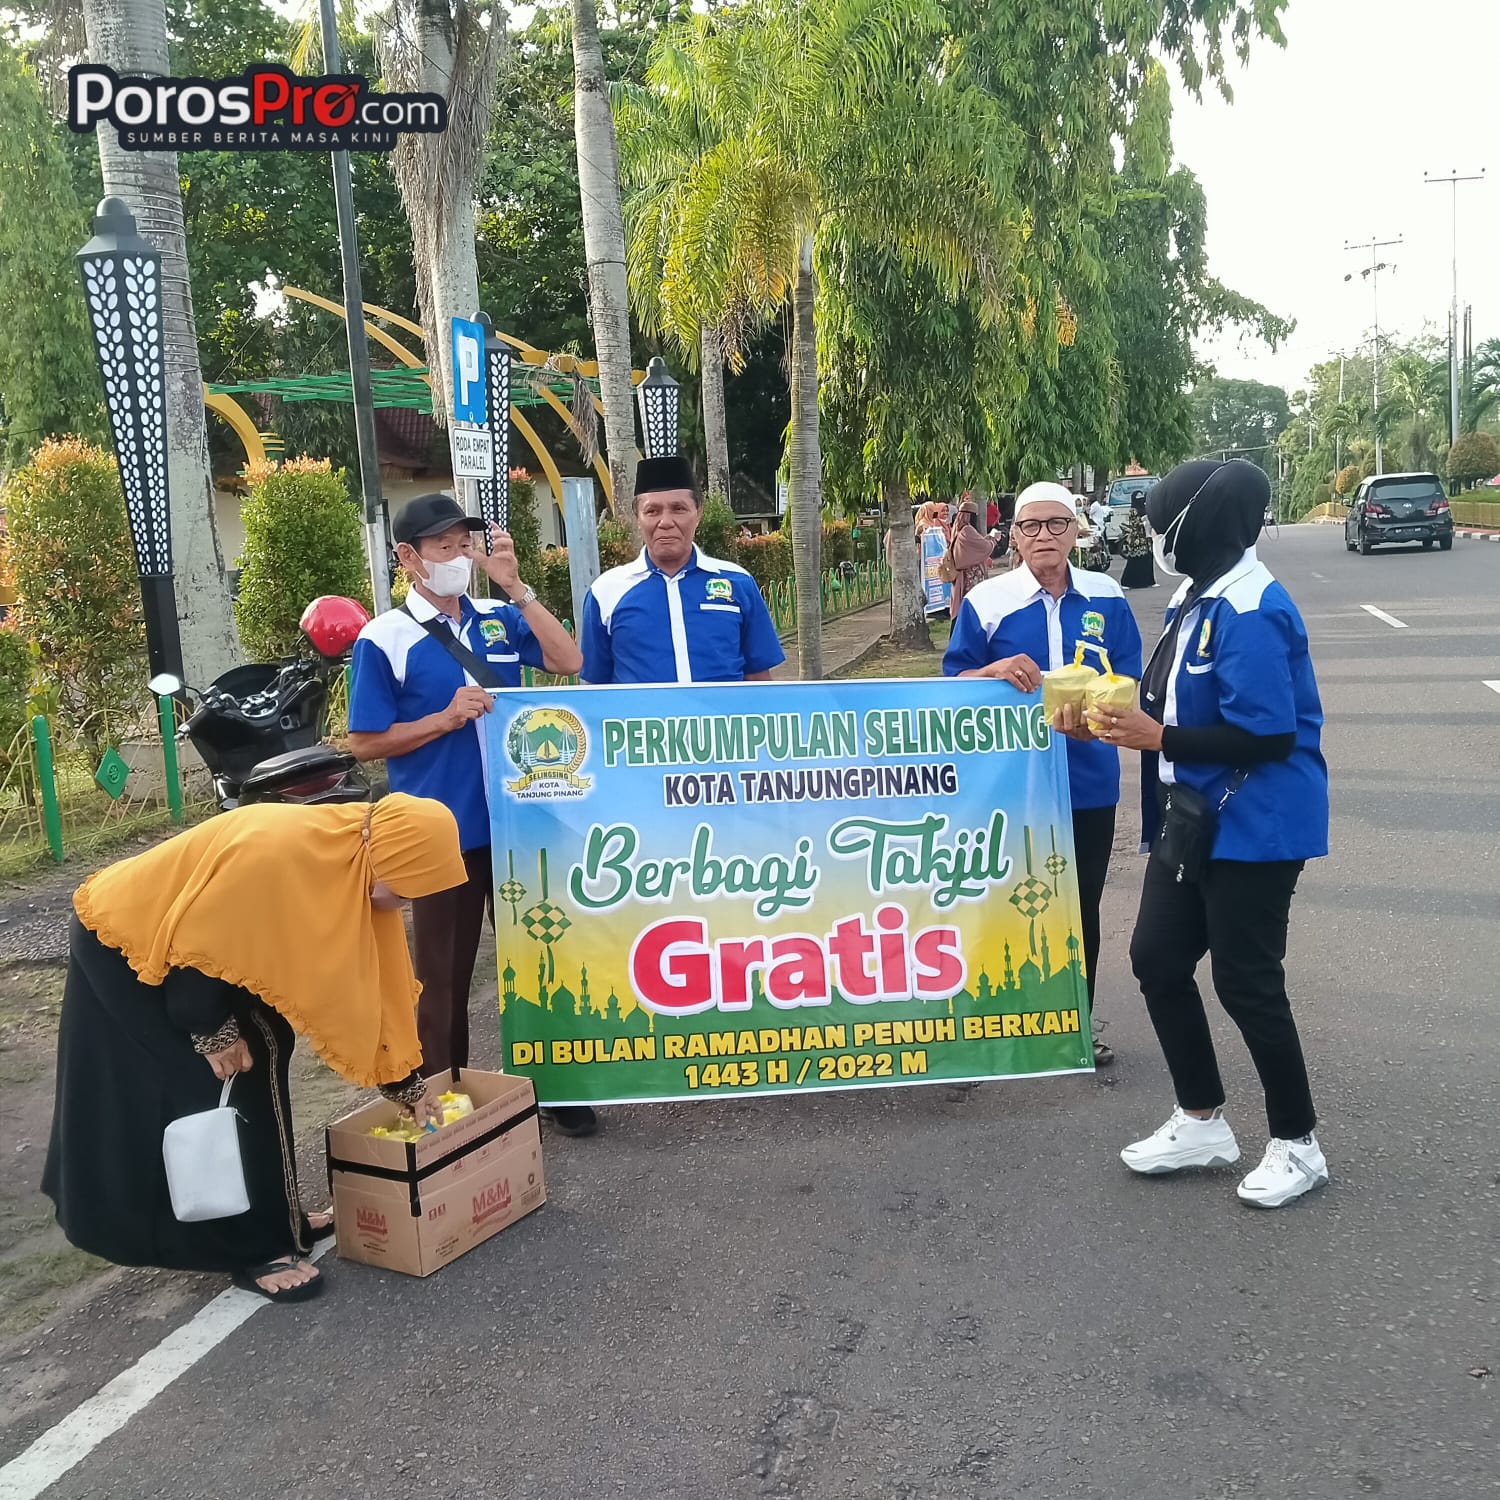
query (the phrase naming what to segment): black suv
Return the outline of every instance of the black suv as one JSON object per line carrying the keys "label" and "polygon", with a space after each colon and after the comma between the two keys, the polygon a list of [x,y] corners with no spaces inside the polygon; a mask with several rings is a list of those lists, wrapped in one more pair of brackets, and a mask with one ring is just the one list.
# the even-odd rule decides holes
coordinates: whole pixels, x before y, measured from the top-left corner
{"label": "black suv", "polygon": [[1454,532],[1449,502],[1438,475],[1430,473],[1401,473],[1368,477],[1361,483],[1351,503],[1345,530],[1346,549],[1368,555],[1375,545],[1419,542],[1429,550],[1435,543],[1444,551],[1452,549]]}

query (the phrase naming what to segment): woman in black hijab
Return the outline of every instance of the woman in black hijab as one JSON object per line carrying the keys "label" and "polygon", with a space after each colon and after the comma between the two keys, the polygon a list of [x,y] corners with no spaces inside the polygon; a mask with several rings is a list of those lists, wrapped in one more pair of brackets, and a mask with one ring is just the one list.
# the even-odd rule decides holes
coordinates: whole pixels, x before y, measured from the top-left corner
{"label": "woman in black hijab", "polygon": [[1090,725],[1106,743],[1143,752],[1144,843],[1151,850],[1130,954],[1173,1080],[1177,1106],[1164,1126],[1121,1152],[1127,1167],[1146,1175],[1234,1163],[1241,1152],[1223,1112],[1225,1096],[1194,969],[1209,953],[1217,996],[1242,1033],[1263,1085],[1270,1138],[1262,1163],[1238,1186],[1240,1200],[1258,1207],[1277,1208],[1328,1180],[1327,1164],[1313,1132],[1316,1118],[1283,968],[1291,899],[1305,861],[1327,853],[1328,775],[1320,750],[1322,712],[1302,620],[1291,600],[1254,553],[1270,489],[1264,472],[1245,461],[1181,464],[1150,492],[1146,503],[1158,564],[1187,578],[1168,610],[1166,629],[1142,677],[1141,708],[1100,714]]}
{"label": "woman in black hijab", "polygon": [[1152,544],[1146,516],[1147,494],[1146,490],[1137,490],[1131,495],[1130,512],[1121,529],[1121,552],[1126,560],[1121,581],[1123,589],[1154,588],[1156,584],[1152,562]]}

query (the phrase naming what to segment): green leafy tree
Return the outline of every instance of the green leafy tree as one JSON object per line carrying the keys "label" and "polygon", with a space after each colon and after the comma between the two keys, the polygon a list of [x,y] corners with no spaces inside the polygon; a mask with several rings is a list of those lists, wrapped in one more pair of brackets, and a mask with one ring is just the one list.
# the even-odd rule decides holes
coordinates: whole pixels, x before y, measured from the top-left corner
{"label": "green leafy tree", "polygon": [[1286,390],[1258,381],[1210,376],[1197,382],[1191,393],[1194,427],[1194,444],[1200,453],[1228,452],[1258,464],[1269,473],[1276,470],[1275,443],[1291,417]]}
{"label": "green leafy tree", "polygon": [[661,323],[686,347],[707,328],[726,333],[790,303],[792,412],[788,448],[790,506],[799,614],[799,668],[804,679],[822,675],[819,597],[823,465],[819,404],[819,288],[826,261],[838,241],[875,245],[906,273],[923,272],[950,296],[975,282],[989,307],[1002,300],[993,247],[978,249],[983,230],[1004,229],[975,158],[993,150],[997,135],[976,128],[982,104],[973,88],[941,73],[941,10],[892,0],[837,0],[824,6],[767,0],[714,14],[673,34],[675,77],[690,94],[679,113],[701,120],[677,155],[680,175],[656,174],[652,190],[670,196],[666,213],[652,212],[652,251],[661,264]]}
{"label": "green leafy tree", "polygon": [[46,437],[73,432],[101,442],[105,437],[102,396],[74,254],[88,236],[87,220],[75,192],[62,143],[46,109],[38,78],[17,47],[0,37],[0,310],[0,395],[3,399],[3,463],[17,464]]}
{"label": "green leafy tree", "polygon": [[239,596],[236,603],[237,623],[247,651],[254,659],[271,660],[294,653],[300,640],[299,620],[308,602],[324,594],[355,597],[368,608],[371,602],[360,517],[344,484],[326,460],[295,459],[280,465],[267,465],[250,471],[250,494],[240,510],[246,536]]}
{"label": "green leafy tree", "polygon": [[1488,432],[1473,432],[1464,434],[1452,445],[1447,458],[1447,477],[1467,488],[1471,488],[1478,483],[1500,475],[1500,443]]}
{"label": "green leafy tree", "polygon": [[12,626],[36,647],[40,678],[55,692],[61,710],[96,752],[124,731],[123,716],[141,703],[147,670],[139,580],[117,465],[103,450],[75,438],[44,441],[4,487],[7,570],[19,597]]}

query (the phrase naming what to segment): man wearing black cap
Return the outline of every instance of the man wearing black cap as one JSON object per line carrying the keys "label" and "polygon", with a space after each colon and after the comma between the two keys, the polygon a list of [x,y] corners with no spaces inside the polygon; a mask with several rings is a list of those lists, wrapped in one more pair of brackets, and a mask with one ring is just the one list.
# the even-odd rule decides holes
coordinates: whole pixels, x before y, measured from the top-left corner
{"label": "man wearing black cap", "polygon": [[698,550],[694,541],[702,513],[702,497],[690,465],[680,455],[642,460],[637,466],[635,512],[645,546],[636,560],[601,574],[585,599],[581,637],[584,661],[582,678],[592,684],[677,683],[764,680],[786,658],[765,602],[752,576],[738,565],[709,557]]}
{"label": "man wearing black cap", "polygon": [[[413,902],[414,967],[423,987],[416,1016],[425,1072],[435,1073],[469,1061],[469,992],[484,913],[494,912],[484,736],[479,721],[493,709],[492,687],[519,686],[523,664],[567,676],[578,671],[583,660],[573,640],[522,579],[510,536],[493,527],[491,554],[475,551],[476,534],[486,528],[444,493],[415,497],[398,512],[392,527],[399,562],[411,581],[406,603],[372,620],[355,643],[349,717],[350,749],[361,760],[385,759],[392,790],[437,799],[455,813],[469,878],[465,885]],[[510,602],[471,599],[467,593],[475,560]],[[554,1122],[568,1134],[586,1134],[595,1127],[591,1110],[559,1110]]]}

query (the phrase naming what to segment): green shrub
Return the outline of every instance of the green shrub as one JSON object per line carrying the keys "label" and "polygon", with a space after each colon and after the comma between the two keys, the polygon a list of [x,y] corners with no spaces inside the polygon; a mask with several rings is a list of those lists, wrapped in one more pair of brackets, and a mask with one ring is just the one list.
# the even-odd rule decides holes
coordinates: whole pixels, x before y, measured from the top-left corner
{"label": "green shrub", "polygon": [[523,470],[512,470],[508,483],[508,505],[507,528],[514,544],[523,579],[527,576],[541,552],[540,523],[537,515],[535,486]]}
{"label": "green shrub", "polygon": [[1351,495],[1360,481],[1361,475],[1358,466],[1350,464],[1339,470],[1334,482],[1334,491],[1341,496]]}
{"label": "green shrub", "polygon": [[559,547],[541,553],[530,581],[544,604],[559,620],[571,620],[573,613],[571,582],[567,549]]}
{"label": "green shrub", "polygon": [[30,718],[30,702],[34,663],[29,644],[18,630],[0,625],[0,764],[8,765],[10,748]]}
{"label": "green shrub", "polygon": [[784,531],[777,530],[764,535],[738,541],[737,547],[737,561],[749,571],[764,591],[773,581],[792,577],[793,572],[790,536]]}
{"label": "green shrub", "polygon": [[696,541],[700,550],[709,556],[724,561],[738,562],[738,521],[729,505],[721,496],[714,494],[705,501],[696,534]]}
{"label": "green shrub", "polygon": [[613,519],[605,519],[599,524],[598,535],[601,572],[625,564],[635,559],[639,552],[639,544],[630,531],[623,523]]}
{"label": "green shrub", "polygon": [[1447,476],[1467,488],[1500,474],[1500,445],[1493,436],[1485,432],[1469,432],[1461,435],[1452,445],[1447,460]]}
{"label": "green shrub", "polygon": [[120,735],[108,718],[141,705],[148,671],[138,571],[115,459],[100,449],[75,438],[45,441],[8,482],[2,495],[7,517],[7,568],[19,600],[11,618],[21,641],[35,643],[40,678],[60,708],[95,749]]}
{"label": "green shrub", "polygon": [[240,511],[246,536],[236,619],[244,648],[254,659],[273,660],[296,652],[300,641],[299,620],[308,602],[322,595],[342,595],[359,599],[368,609],[372,602],[359,513],[327,460],[301,459],[252,467],[249,473],[250,492]]}
{"label": "green shrub", "polygon": [[851,524],[846,520],[824,521],[822,529],[822,567],[825,571],[854,558],[855,546]]}

